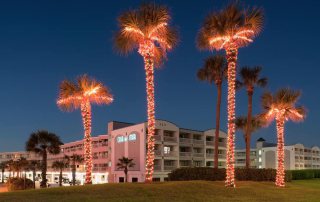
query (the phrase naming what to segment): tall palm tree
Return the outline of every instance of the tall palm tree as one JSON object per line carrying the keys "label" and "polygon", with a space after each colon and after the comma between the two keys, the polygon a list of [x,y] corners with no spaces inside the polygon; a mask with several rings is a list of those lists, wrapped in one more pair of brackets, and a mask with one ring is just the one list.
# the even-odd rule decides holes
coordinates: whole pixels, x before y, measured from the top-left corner
{"label": "tall palm tree", "polygon": [[111,94],[109,89],[100,82],[93,79],[86,75],[81,75],[83,76],[78,77],[77,83],[73,83],[72,81],[66,80],[63,81],[60,86],[59,99],[58,97],[57,104],[61,110],[66,111],[72,111],[80,108],[83,121],[84,131],[84,151],[85,163],[86,175],[85,184],[92,184],[91,174],[92,172],[92,156],[91,133],[91,105],[92,103],[100,105],[105,104],[109,104],[113,101],[113,97]]}
{"label": "tall palm tree", "polygon": [[128,170],[130,167],[134,167],[135,163],[134,164],[133,159],[130,159],[126,157],[123,157],[119,159],[117,164],[117,168],[119,169],[123,169],[125,174],[125,182],[128,182],[127,176],[128,174]]}
{"label": "tall palm tree", "polygon": [[58,170],[59,170],[59,185],[61,188],[62,184],[63,174],[63,170],[69,166],[67,165],[69,165],[67,161],[63,160],[56,160],[58,161],[54,161],[52,164],[52,168]]}
{"label": "tall palm tree", "polygon": [[289,120],[296,122],[303,121],[306,115],[306,110],[301,106],[296,106],[296,104],[301,95],[302,94],[298,91],[293,90],[287,88],[281,89],[274,94],[268,92],[262,95],[262,106],[264,110],[261,116],[265,119],[268,124],[275,119],[276,120],[277,134],[277,168],[276,183],[275,181],[276,186],[283,187],[285,186],[285,182],[284,177],[285,179],[284,157],[285,153],[284,148],[284,130],[285,122]]}
{"label": "tall palm tree", "polygon": [[72,172],[72,185],[75,186],[76,182],[76,163],[82,163],[84,161],[84,157],[83,159],[82,155],[74,154],[70,156],[68,156],[66,155],[65,157],[71,166]]}
{"label": "tall palm tree", "polygon": [[231,187],[235,186],[234,166],[235,162],[234,154],[235,142],[235,102],[236,72],[236,68],[238,49],[247,45],[253,41],[253,40],[261,31],[263,23],[263,13],[261,9],[255,8],[246,10],[241,8],[237,2],[229,5],[224,9],[218,12],[213,13],[207,16],[198,34],[197,40],[197,44],[200,49],[219,50],[224,49],[226,52],[226,57],[228,64],[228,134],[226,172],[226,186]]}
{"label": "tall palm tree", "polygon": [[32,171],[33,180],[34,186],[34,190],[35,188],[36,172],[37,170],[41,169],[41,162],[38,160],[30,160],[29,159],[28,164],[26,168],[27,171]]}
{"label": "tall palm tree", "polygon": [[[256,87],[260,87],[264,88],[267,84],[267,80],[268,81],[266,77],[260,77],[260,75],[262,68],[258,66],[251,68],[246,66],[241,68],[240,73],[240,78],[242,79],[237,81],[237,87],[238,89],[243,87],[246,88],[247,93],[248,97],[248,110],[247,117],[248,123],[252,122],[252,103],[254,90]],[[245,135],[246,151],[246,168],[250,168],[250,154],[251,134],[251,128],[252,124],[247,124],[246,125]]]}
{"label": "tall palm tree", "polygon": [[203,67],[198,71],[197,76],[200,80],[209,82],[211,84],[214,82],[217,88],[217,92],[218,96],[217,95],[216,116],[216,126],[215,130],[214,157],[214,168],[218,169],[218,158],[219,152],[218,154],[219,142],[220,120],[221,100],[222,84],[226,74],[227,68],[227,66],[226,61],[224,57],[220,55],[215,55],[217,56],[212,56],[207,58]]}
{"label": "tall palm tree", "polygon": [[0,163],[0,167],[2,175],[1,174],[2,178],[2,183],[4,183],[4,173],[8,166],[8,165],[7,161],[4,161]]}
{"label": "tall palm tree", "polygon": [[154,148],[155,118],[154,84],[154,65],[159,66],[164,58],[166,58],[166,52],[174,47],[177,43],[178,38],[176,30],[169,26],[169,22],[171,18],[167,7],[162,5],[157,5],[153,3],[143,4],[137,9],[129,10],[118,17],[119,30],[115,37],[115,47],[121,54],[127,54],[135,49],[138,49],[138,53],[143,57],[145,69],[146,77],[147,107],[148,122],[147,149],[146,172],[146,182],[152,182],[152,178],[154,169]]}
{"label": "tall palm tree", "polygon": [[31,134],[27,142],[26,143],[26,151],[33,152],[37,154],[42,155],[42,171],[41,175],[42,179],[40,186],[43,188],[47,187],[46,186],[47,181],[46,177],[47,167],[47,157],[48,153],[51,154],[59,154],[60,152],[60,147],[63,143],[61,142],[60,137],[53,133],[44,130],[40,130]]}

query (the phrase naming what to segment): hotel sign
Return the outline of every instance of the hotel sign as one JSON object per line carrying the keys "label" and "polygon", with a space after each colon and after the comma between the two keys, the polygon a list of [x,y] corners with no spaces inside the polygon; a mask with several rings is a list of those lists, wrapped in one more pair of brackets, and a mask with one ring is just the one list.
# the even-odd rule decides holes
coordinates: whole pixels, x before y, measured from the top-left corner
{"label": "hotel sign", "polygon": [[129,141],[135,141],[137,139],[137,135],[134,133],[130,134],[128,137],[121,135],[123,136],[118,136],[117,139],[117,143],[121,143]]}

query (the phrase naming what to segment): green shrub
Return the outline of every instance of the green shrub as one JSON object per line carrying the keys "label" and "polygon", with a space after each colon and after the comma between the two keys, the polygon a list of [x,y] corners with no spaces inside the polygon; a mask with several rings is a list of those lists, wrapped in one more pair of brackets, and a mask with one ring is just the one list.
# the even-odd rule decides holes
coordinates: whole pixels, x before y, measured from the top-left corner
{"label": "green shrub", "polygon": [[[198,180],[217,181],[221,181],[225,180],[226,173],[226,169],[217,169],[205,167],[199,167],[195,168],[180,168],[175,170],[170,173],[169,174],[169,180],[172,181],[183,181]],[[236,169],[235,171],[236,179],[240,181],[275,181],[276,175],[276,170],[274,169]],[[286,172],[286,181],[291,181],[291,174],[290,172]]]}
{"label": "green shrub", "polygon": [[20,178],[9,178],[6,183],[6,185],[8,189],[8,191],[21,190],[27,189],[31,189],[34,188],[34,184],[32,180],[28,179]]}
{"label": "green shrub", "polygon": [[302,180],[309,179],[320,178],[320,170],[292,170],[291,172],[292,176],[292,179],[295,180]]}

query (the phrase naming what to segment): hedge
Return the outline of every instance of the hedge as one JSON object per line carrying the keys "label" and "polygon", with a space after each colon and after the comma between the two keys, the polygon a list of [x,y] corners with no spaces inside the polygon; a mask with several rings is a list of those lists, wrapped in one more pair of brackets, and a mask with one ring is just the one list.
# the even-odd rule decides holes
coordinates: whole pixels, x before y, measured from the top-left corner
{"label": "hedge", "polygon": [[315,170],[310,169],[310,170],[305,169],[307,170],[294,170],[290,171],[292,176],[292,179],[295,180],[302,180],[309,179],[320,178],[320,172],[319,168],[318,170],[313,169]]}
{"label": "hedge", "polygon": [[[185,181],[198,180],[217,181],[221,181],[225,180],[226,173],[226,169],[217,169],[206,167],[198,167],[194,168],[180,168],[175,170],[170,173],[169,174],[169,180],[172,181]],[[244,169],[236,168],[235,173],[236,180],[243,181],[275,181],[276,175],[276,170],[274,169]],[[291,181],[291,172],[286,172],[286,179],[284,179],[288,182]]]}
{"label": "hedge", "polygon": [[8,191],[21,190],[27,189],[31,189],[34,188],[34,184],[32,180],[25,178],[27,179],[21,178],[9,178],[6,183],[6,185],[8,189]]}

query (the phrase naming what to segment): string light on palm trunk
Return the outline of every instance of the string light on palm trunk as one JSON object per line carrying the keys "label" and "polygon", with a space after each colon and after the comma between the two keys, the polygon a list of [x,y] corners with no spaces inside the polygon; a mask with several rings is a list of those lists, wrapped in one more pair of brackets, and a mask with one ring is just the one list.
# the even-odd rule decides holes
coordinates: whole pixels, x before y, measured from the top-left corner
{"label": "string light on palm trunk", "polygon": [[228,48],[226,50],[227,59],[228,63],[228,129],[227,148],[226,171],[226,178],[225,185],[228,187],[235,187],[235,157],[234,153],[235,147],[235,97],[236,90],[235,88],[236,82],[236,66],[238,50],[235,44],[230,44]]}
{"label": "string light on palm trunk", "polygon": [[92,170],[92,154],[91,135],[91,107],[90,102],[86,101],[83,101],[85,102],[81,104],[81,111],[83,122],[85,134],[84,135],[84,156],[86,173],[85,182],[87,184],[91,184],[92,182],[91,178]]}
{"label": "string light on palm trunk", "polygon": [[277,136],[277,149],[278,161],[276,179],[276,183],[275,181],[276,186],[283,187],[285,186],[285,175],[284,160],[285,156],[284,147],[284,128],[285,118],[280,114],[279,116],[279,113],[276,117]]}
{"label": "string light on palm trunk", "polygon": [[155,128],[155,113],[154,90],[154,63],[153,59],[154,55],[154,45],[151,41],[147,41],[147,40],[140,44],[140,46],[138,52],[143,56],[145,65],[146,79],[147,104],[147,109],[148,121],[147,126],[148,130],[147,139],[147,148],[146,171],[146,182],[152,182],[153,175],[154,169],[154,148],[155,144],[154,140]]}

